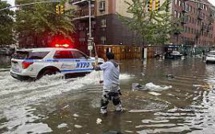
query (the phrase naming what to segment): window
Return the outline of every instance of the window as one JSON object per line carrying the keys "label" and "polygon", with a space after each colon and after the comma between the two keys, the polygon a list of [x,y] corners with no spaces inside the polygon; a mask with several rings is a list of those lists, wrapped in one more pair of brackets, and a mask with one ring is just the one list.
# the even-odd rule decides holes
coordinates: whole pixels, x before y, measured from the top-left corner
{"label": "window", "polygon": [[177,0],[175,0],[175,5],[177,5]]}
{"label": "window", "polygon": [[101,22],[101,27],[106,27],[106,19],[102,19]]}
{"label": "window", "polygon": [[32,52],[30,53],[29,54],[28,59],[42,59],[50,52]]}
{"label": "window", "polygon": [[13,56],[13,58],[20,59],[42,59],[50,52],[38,52],[24,51],[16,51]]}
{"label": "window", "polygon": [[106,38],[107,37],[103,36],[101,38],[101,43],[104,44],[105,44],[106,40]]}
{"label": "window", "polygon": [[67,51],[63,50],[65,51],[56,51],[55,56],[54,54],[54,58],[61,59],[61,58],[66,59],[73,58],[71,52],[69,51]]}
{"label": "window", "polygon": [[181,17],[181,13],[178,13],[177,18],[180,18]]}
{"label": "window", "polygon": [[175,9],[174,14],[174,16],[177,17],[177,11]]}
{"label": "window", "polygon": [[105,11],[105,1],[103,0],[99,2],[99,11]]}
{"label": "window", "polygon": [[80,58],[78,59],[82,58],[81,59],[88,57],[82,53],[78,51],[71,51],[72,54],[74,58]]}

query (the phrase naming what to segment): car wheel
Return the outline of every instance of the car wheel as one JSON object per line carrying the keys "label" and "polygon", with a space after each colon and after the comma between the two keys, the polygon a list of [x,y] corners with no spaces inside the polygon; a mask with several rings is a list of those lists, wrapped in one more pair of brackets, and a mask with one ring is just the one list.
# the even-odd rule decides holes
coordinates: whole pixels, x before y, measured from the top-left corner
{"label": "car wheel", "polygon": [[38,74],[37,79],[39,79],[46,75],[52,75],[57,73],[60,72],[55,69],[47,69],[45,70],[44,70]]}
{"label": "car wheel", "polygon": [[206,61],[206,64],[210,63],[208,62],[210,61]]}

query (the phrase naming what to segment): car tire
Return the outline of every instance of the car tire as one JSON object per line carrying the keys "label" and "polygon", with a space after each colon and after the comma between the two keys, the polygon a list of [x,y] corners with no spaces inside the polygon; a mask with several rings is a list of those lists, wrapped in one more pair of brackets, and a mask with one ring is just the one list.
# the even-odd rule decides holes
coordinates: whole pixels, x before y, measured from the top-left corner
{"label": "car tire", "polygon": [[53,68],[54,69],[45,69],[43,70],[38,74],[37,79],[39,79],[46,75],[53,75],[59,72],[58,70]]}

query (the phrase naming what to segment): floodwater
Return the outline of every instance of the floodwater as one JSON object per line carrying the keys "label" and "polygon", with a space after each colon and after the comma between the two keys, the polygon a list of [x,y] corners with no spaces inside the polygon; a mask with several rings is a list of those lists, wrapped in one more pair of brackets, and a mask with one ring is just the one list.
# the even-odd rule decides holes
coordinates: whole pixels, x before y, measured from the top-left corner
{"label": "floodwater", "polygon": [[[122,95],[121,99],[126,112],[120,113],[115,113],[112,103],[109,103],[108,112],[107,116],[100,115],[99,111],[99,107],[102,85],[98,83],[101,79],[101,72],[93,72],[84,77],[73,79],[64,79],[59,75],[45,77],[35,82],[19,81],[12,78],[9,74],[9,70],[8,66],[1,66],[0,73],[0,133],[5,134],[40,134],[44,133],[63,134],[121,134],[170,134],[174,133],[187,134],[212,134],[215,129],[215,93],[213,89],[215,82],[215,64],[207,64],[200,58],[193,57],[182,60],[160,60],[152,59],[145,61],[138,60],[120,61],[121,71],[120,78]],[[136,89],[132,90],[132,83],[139,83],[144,89]]]}

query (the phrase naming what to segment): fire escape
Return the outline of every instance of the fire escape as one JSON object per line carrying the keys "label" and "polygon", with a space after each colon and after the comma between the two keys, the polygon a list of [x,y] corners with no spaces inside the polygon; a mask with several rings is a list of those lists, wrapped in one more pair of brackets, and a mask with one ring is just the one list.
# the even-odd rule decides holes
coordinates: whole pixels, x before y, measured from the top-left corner
{"label": "fire escape", "polygon": [[198,9],[198,13],[197,18],[198,22],[197,20],[197,25],[200,24],[200,31],[199,29],[197,33],[196,31],[195,39],[196,43],[195,41],[196,46],[198,44],[200,44],[200,39],[203,34],[204,27],[204,23],[202,22],[203,18],[203,13],[201,11],[203,8],[203,4],[199,3],[197,5]]}
{"label": "fire escape", "polygon": [[[187,4],[186,3],[187,0],[183,0],[181,4],[182,10],[181,19],[180,17],[181,25],[181,26],[184,30],[185,28],[184,29],[185,24],[187,24],[189,22],[187,13],[189,12],[189,8]],[[182,45],[185,41],[183,35],[181,35],[182,37],[181,43]],[[181,34],[180,32],[179,34]]]}
{"label": "fire escape", "polygon": [[[187,0],[183,0],[182,2],[181,0],[180,6],[181,8],[180,21],[178,21],[174,23],[175,27],[176,28],[174,32],[174,36],[176,36],[176,44],[178,44],[183,43],[183,32],[179,29],[182,28],[184,29],[185,24],[189,23],[188,22],[188,16],[187,14],[189,11],[188,7],[186,3]],[[182,41],[181,39],[179,43],[179,35],[182,39]]]}

